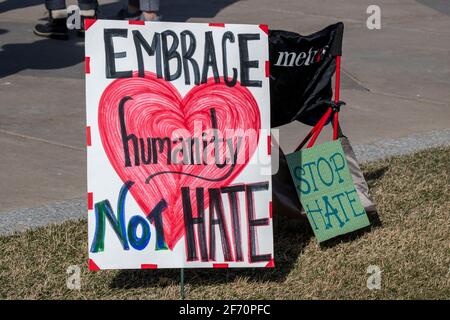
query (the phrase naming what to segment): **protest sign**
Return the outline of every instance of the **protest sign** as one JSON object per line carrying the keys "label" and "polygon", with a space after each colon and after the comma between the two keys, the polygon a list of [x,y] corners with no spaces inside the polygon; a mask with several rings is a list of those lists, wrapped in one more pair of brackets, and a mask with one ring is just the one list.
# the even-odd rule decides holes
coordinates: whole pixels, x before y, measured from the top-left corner
{"label": "protest sign", "polygon": [[293,153],[286,156],[289,168],[299,197],[315,235],[319,242],[369,226],[369,220],[355,189],[340,139],[334,141],[329,142]]}
{"label": "protest sign", "polygon": [[89,253],[91,269],[233,267],[260,267],[273,266],[273,246],[271,208],[270,118],[267,26],[181,23],[159,23],[131,21],[87,20],[86,45],[86,67]]}

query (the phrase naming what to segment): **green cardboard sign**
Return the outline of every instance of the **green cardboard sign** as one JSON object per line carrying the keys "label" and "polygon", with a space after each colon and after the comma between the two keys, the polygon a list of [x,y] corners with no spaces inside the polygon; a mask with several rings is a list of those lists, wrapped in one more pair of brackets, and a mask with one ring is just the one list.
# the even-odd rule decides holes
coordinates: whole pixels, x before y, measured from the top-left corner
{"label": "green cardboard sign", "polygon": [[316,237],[319,242],[369,226],[369,220],[356,191],[340,139],[286,155],[289,168],[301,202]]}

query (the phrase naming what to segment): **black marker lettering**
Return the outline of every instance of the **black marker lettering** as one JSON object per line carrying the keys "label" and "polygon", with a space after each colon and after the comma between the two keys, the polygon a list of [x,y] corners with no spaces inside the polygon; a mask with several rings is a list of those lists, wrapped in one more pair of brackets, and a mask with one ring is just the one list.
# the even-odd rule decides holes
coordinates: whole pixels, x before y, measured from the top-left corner
{"label": "black marker lettering", "polygon": [[135,45],[138,65],[138,73],[139,77],[145,77],[145,68],[143,59],[142,48],[143,47],[149,56],[154,56],[156,52],[156,66],[157,74],[158,78],[162,78],[161,52],[160,35],[159,33],[155,33],[151,47],[149,44],[144,38],[140,32],[136,30],[132,30]]}
{"label": "black marker lettering", "polygon": [[[161,34],[162,42],[162,47],[164,71],[164,79],[167,81],[173,81],[177,79],[181,76],[181,57],[177,50],[179,43],[178,35],[174,32],[169,30],[165,31]],[[172,75],[170,68],[170,62],[172,59],[176,59],[176,70]],[[168,49],[168,39],[169,35],[173,40],[170,49]]]}
{"label": "black marker lettering", "polygon": [[[199,86],[200,82],[200,73],[198,63],[191,57],[194,55],[196,48],[196,41],[195,37],[193,33],[187,30],[186,30],[181,33],[181,46],[182,52],[183,66],[185,77],[185,85],[191,85],[190,79],[190,75],[189,62],[191,65],[193,70],[194,78],[194,84]],[[189,46],[187,49],[186,39],[189,38]]]}
{"label": "black marker lettering", "polygon": [[223,35],[222,44],[223,67],[224,80],[227,85],[227,86],[232,87],[236,85],[238,74],[236,67],[232,69],[233,73],[233,76],[231,80],[228,77],[227,53],[227,51],[226,44],[227,40],[231,43],[235,43],[235,38],[233,33],[229,31]]}
{"label": "black marker lettering", "polygon": [[104,38],[105,54],[105,58],[106,78],[126,78],[132,76],[132,71],[116,71],[115,59],[122,58],[126,58],[126,52],[115,52],[114,47],[113,38],[118,37],[127,38],[128,34],[128,29],[104,29]]}
{"label": "black marker lettering", "polygon": [[217,65],[217,61],[215,52],[215,48],[213,38],[213,32],[209,31],[205,33],[205,39],[204,60],[202,72],[202,78],[201,83],[207,83],[208,77],[209,68],[212,68],[214,78],[216,83],[220,83],[220,79]]}
{"label": "black marker lettering", "polygon": [[260,63],[256,60],[249,60],[249,54],[248,41],[260,40],[260,34],[239,34],[238,36],[240,59],[240,64],[241,68],[240,72],[241,76],[241,85],[249,87],[262,87],[262,81],[256,80],[251,80],[250,78],[249,69],[254,68],[258,68]]}

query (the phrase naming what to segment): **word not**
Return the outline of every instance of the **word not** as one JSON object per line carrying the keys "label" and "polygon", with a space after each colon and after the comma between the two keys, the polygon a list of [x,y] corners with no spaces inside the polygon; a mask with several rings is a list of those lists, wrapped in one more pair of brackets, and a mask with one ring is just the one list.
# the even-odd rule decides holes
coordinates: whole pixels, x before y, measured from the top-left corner
{"label": "word not", "polygon": [[[258,60],[250,60],[249,41],[260,41],[260,35],[256,33],[242,33],[235,35],[231,30],[224,33],[221,40],[221,53],[222,61],[217,61],[217,53],[212,31],[204,32],[204,48],[200,51],[203,57],[202,61],[198,61],[193,57],[197,50],[197,42],[196,35],[187,29],[178,34],[170,29],[159,33],[154,33],[152,39],[146,39],[139,30],[131,30],[134,43],[139,77],[145,77],[145,62],[150,63],[144,56],[143,51],[150,57],[155,57],[152,65],[156,64],[156,73],[159,78],[163,78],[167,81],[173,81],[184,75],[185,85],[207,83],[210,69],[216,83],[223,82],[232,88],[239,81],[242,86],[249,87],[262,87],[262,81],[250,78],[250,70],[259,68],[260,64]],[[112,29],[104,29],[104,43],[106,62],[106,78],[129,78],[133,76],[132,70],[116,71],[116,60],[127,58],[130,52],[125,51],[115,51],[114,38],[128,38],[129,34],[128,29],[114,28]],[[233,76],[229,77],[229,71],[230,59],[228,55],[228,46],[235,45],[236,41],[239,52],[239,75],[236,67],[231,68]],[[220,65],[223,72],[219,72]]]}
{"label": "word not", "polygon": [[[144,218],[138,215],[133,216],[129,221],[128,226],[125,225],[125,204],[127,193],[135,182],[127,181],[121,189],[119,195],[117,207],[118,211],[117,218],[108,200],[105,200],[95,204],[95,208],[96,224],[94,237],[90,251],[94,253],[104,251],[105,232],[106,226],[106,219],[110,223],[124,250],[130,250],[130,245],[137,250],[143,250],[148,244],[151,238],[151,234],[149,222],[155,223],[156,237],[156,245],[155,250],[165,250],[168,248],[165,242],[162,215],[163,210],[167,207],[167,203],[162,199],[149,214]],[[138,227],[141,227],[141,235],[138,235]]]}

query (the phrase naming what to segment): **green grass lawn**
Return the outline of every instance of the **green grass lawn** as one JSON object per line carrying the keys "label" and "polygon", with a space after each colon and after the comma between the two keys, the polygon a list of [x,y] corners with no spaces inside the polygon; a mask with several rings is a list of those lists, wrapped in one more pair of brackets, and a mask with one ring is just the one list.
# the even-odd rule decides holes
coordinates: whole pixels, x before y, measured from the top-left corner
{"label": "green grass lawn", "polygon": [[[195,299],[366,299],[450,299],[450,148],[436,148],[409,156],[397,157],[367,165],[363,168],[377,206],[382,224],[363,234],[321,248],[316,242],[304,221],[295,221],[277,217],[274,223],[275,253],[276,269],[186,270],[186,298]],[[87,220],[82,220],[42,228],[6,237],[0,238],[0,299],[179,299],[179,270],[87,271]],[[371,290],[367,288],[367,269],[369,265],[378,265],[382,272],[381,290]],[[78,265],[81,269],[81,290],[69,290],[66,285],[67,269],[71,265]]]}

